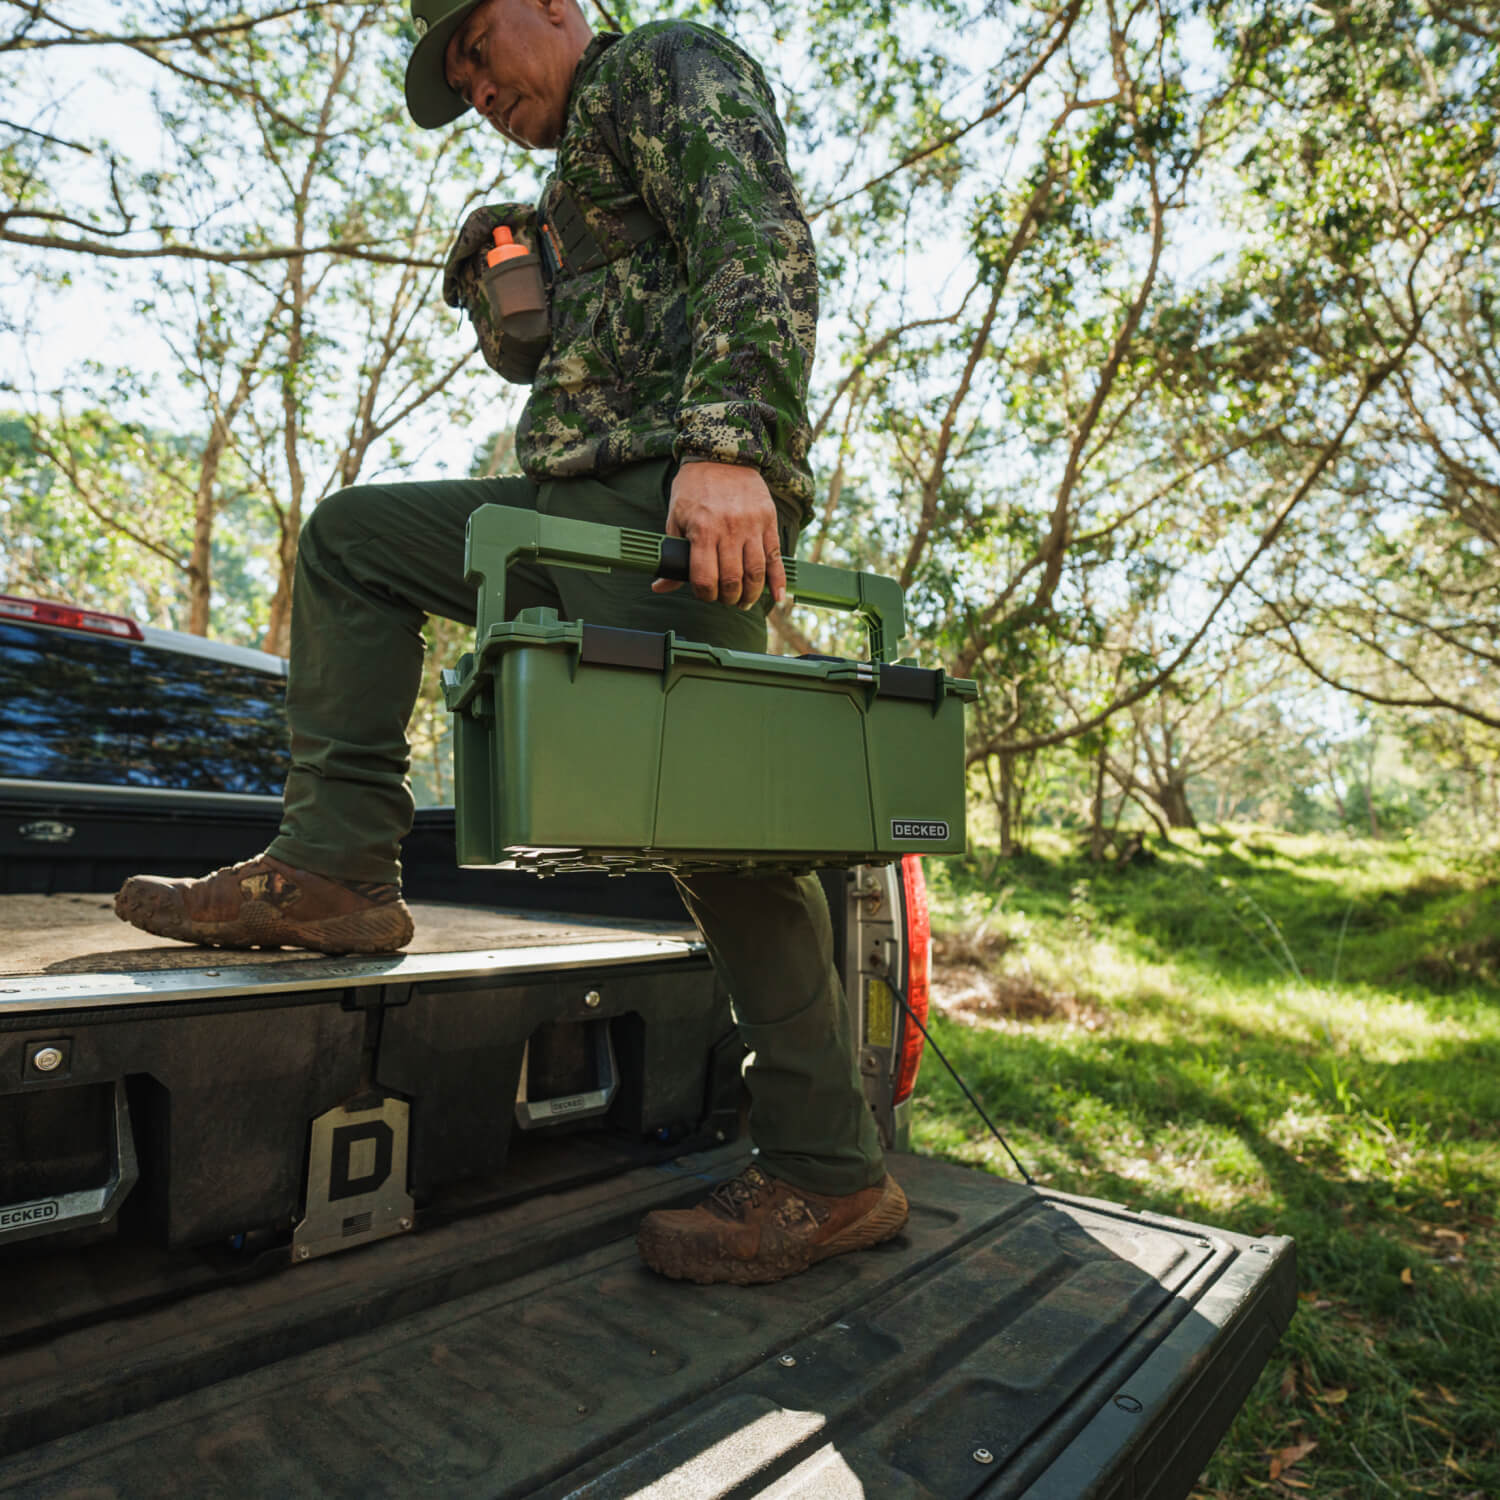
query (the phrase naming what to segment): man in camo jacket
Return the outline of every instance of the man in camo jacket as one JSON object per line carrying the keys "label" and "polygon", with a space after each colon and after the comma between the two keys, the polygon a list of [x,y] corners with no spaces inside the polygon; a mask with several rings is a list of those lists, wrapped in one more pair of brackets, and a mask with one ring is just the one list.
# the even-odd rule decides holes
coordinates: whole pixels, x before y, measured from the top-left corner
{"label": "man in camo jacket", "polygon": [[[328,498],[310,516],[298,550],[288,687],[293,759],[280,834],[264,855],[196,882],[134,877],[116,899],[122,918],[185,941],[383,951],[409,942],[412,924],[399,892],[399,847],[412,818],[404,727],[419,688],[425,613],[473,622],[476,600],[463,580],[464,523],[479,504],[505,504],[688,538],[691,592],[672,582],[531,565],[511,569],[509,610],[548,604],[566,617],[764,651],[768,602],[786,596],[783,566],[812,507],[807,396],[818,308],[815,254],[771,92],[758,65],[724,37],[692,23],[652,23],[626,35],[594,34],[574,0],[412,0],[417,42],[406,73],[406,103],[418,125],[436,129],[473,108],[511,142],[558,153],[538,210],[503,204],[470,215],[449,258],[444,297],[470,311],[487,361],[513,379],[525,364],[493,325],[479,281],[494,225],[504,222],[525,247],[548,241],[551,333],[515,436],[523,477],[356,487]],[[767,1282],[896,1234],[908,1215],[905,1197],[887,1172],[862,1089],[826,902],[815,876],[695,874],[677,881],[729,993],[743,1042],[757,1161],[692,1209],[648,1214],[637,1239],[646,1263],[666,1275],[700,1281]]]}
{"label": "man in camo jacket", "polygon": [[[631,462],[661,458],[715,461],[759,470],[776,501],[799,523],[811,508],[806,402],[818,311],[815,254],[771,94],[759,67],[723,36],[689,23],[654,23],[621,38],[609,33],[592,38],[579,64],[555,171],[541,198],[540,215],[551,221],[567,186],[609,263],[579,275],[565,267],[552,284],[553,341],[516,434],[522,470],[535,479],[609,473]],[[660,227],[649,239],[632,243],[630,217],[643,211]]]}

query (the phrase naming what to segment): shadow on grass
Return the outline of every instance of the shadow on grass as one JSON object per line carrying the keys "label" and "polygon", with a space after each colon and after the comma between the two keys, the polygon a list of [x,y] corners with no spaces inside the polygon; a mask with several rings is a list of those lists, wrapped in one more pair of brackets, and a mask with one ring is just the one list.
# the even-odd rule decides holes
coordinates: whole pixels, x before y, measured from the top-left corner
{"label": "shadow on grass", "polygon": [[[1197,1072],[1213,1065],[1236,1068],[1248,1076],[1243,1104],[1253,1103],[1257,1095],[1280,1108],[1293,1092],[1314,1093],[1338,1113],[1367,1110],[1388,1123],[1401,1119],[1423,1129],[1462,1123],[1467,1130],[1500,1135],[1500,1037],[1436,1043],[1427,1055],[1386,1062],[1366,1055],[1367,1038],[1331,1001],[1325,1018],[1331,1034],[1298,1041],[1220,1011],[1208,1014],[1185,1006],[1179,997],[1140,991],[1115,1013],[1153,1019],[1165,1027],[1181,1027],[1181,1039],[1168,1045],[1126,1035],[1109,1038],[1109,1054],[1117,1063],[1129,1061],[1149,1073],[1165,1067],[1162,1086],[1169,1088],[1173,1071],[1186,1067],[1185,1054]],[[1063,1046],[1069,1058],[1082,1055],[1081,1046]],[[1070,1061],[1063,1070],[1076,1080],[1080,1076]],[[1036,1042],[1047,1047],[1045,1033],[1037,1033]]]}

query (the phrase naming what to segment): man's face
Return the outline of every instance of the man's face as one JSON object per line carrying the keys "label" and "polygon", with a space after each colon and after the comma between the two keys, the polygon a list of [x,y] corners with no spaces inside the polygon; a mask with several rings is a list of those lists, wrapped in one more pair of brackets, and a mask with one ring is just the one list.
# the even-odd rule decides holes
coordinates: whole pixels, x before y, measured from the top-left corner
{"label": "man's face", "polygon": [[446,81],[502,135],[522,146],[539,149],[555,145],[562,135],[571,80],[582,49],[571,0],[482,0],[451,38],[444,55]]}

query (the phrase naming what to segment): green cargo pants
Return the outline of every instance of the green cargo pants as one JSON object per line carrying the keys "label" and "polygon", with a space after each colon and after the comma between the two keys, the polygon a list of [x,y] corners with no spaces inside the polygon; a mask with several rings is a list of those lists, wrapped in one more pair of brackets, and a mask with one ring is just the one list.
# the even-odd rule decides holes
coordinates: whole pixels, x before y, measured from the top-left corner
{"label": "green cargo pants", "polygon": [[[281,831],[268,852],[292,865],[351,881],[397,881],[400,843],[413,821],[405,728],[419,691],[426,614],[474,623],[475,592],[463,582],[466,519],[477,506],[496,503],[657,532],[664,530],[673,465],[663,461],[634,465],[603,480],[583,478],[542,482],[513,478],[363,486],[333,494],[313,511],[301,536],[295,578],[287,702],[292,754]],[[877,1183],[885,1172],[876,1130],[863,1098],[847,1004],[835,967],[829,914],[821,886],[813,876],[698,874],[677,881],[731,1000],[748,1056],[744,1074],[751,1098],[750,1130],[768,1172],[808,1191],[842,1195]],[[541,605],[592,623],[657,631],[754,652],[766,649],[765,616],[695,599],[687,586],[665,595],[651,593],[649,577],[529,566],[514,567],[506,585],[509,612]],[[796,526],[782,520],[782,551],[793,555]]]}

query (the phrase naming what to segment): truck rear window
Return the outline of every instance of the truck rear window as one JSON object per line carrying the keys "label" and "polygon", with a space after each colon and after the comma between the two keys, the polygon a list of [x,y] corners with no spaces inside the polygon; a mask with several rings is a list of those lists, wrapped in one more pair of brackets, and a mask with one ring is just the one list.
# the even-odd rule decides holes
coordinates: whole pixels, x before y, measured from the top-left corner
{"label": "truck rear window", "polygon": [[288,762],[283,681],[279,676],[232,663],[143,645],[0,621],[0,777],[240,793],[280,794]]}

